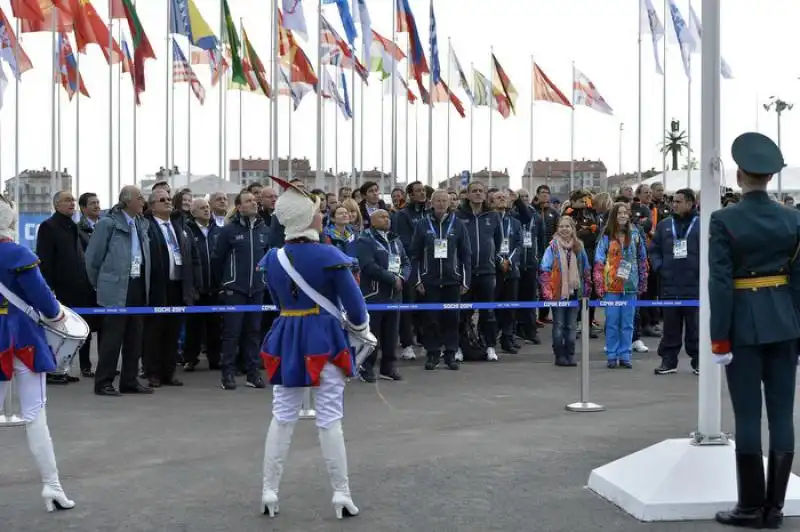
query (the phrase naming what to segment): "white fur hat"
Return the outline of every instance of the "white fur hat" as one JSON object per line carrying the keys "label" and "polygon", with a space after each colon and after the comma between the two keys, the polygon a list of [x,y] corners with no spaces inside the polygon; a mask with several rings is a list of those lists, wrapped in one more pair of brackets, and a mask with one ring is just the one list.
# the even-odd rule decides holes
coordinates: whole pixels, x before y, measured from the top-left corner
{"label": "white fur hat", "polygon": [[13,240],[16,240],[18,214],[12,203],[7,200],[0,194],[0,238],[5,238]]}
{"label": "white fur hat", "polygon": [[270,178],[285,190],[275,203],[275,214],[279,223],[285,227],[285,240],[304,238],[314,241],[319,240],[319,232],[311,227],[314,217],[320,206],[320,199],[284,180],[276,177]]}

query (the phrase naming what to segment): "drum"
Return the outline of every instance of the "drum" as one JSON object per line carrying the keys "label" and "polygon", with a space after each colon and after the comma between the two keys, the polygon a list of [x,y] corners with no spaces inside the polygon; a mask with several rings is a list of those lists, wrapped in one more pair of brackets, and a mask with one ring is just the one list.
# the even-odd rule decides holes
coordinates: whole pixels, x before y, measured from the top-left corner
{"label": "drum", "polygon": [[58,328],[41,319],[40,324],[45,334],[47,342],[51,349],[56,361],[57,366],[56,373],[63,373],[67,372],[74,357],[90,334],[90,328],[85,320],[71,309],[62,305],[62,309],[65,314],[65,319],[58,323]]}

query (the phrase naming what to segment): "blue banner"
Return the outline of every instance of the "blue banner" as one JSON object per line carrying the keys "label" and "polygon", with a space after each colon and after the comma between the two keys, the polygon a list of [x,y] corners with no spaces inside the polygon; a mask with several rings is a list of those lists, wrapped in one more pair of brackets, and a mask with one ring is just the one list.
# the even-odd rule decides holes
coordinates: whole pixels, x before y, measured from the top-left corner
{"label": "blue banner", "polygon": [[40,224],[51,216],[50,214],[34,213],[19,213],[18,225],[20,234],[19,243],[35,251],[37,232]]}

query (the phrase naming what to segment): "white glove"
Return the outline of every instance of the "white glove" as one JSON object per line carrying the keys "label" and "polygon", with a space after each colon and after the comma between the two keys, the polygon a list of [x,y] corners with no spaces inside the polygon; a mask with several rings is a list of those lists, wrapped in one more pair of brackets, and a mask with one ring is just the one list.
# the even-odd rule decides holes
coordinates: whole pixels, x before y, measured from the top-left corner
{"label": "white glove", "polygon": [[351,323],[348,324],[348,329],[352,332],[356,334],[360,333],[363,331],[367,330],[369,326],[369,319],[362,324],[358,325]]}
{"label": "white glove", "polygon": [[65,314],[63,306],[59,304],[59,311],[58,315],[54,318],[48,318],[42,315],[42,320],[48,323],[48,324],[55,325],[62,322],[66,319],[66,314]]}
{"label": "white glove", "polygon": [[715,363],[720,365],[724,365],[726,366],[732,362],[734,356],[730,353],[725,354],[713,354]]}

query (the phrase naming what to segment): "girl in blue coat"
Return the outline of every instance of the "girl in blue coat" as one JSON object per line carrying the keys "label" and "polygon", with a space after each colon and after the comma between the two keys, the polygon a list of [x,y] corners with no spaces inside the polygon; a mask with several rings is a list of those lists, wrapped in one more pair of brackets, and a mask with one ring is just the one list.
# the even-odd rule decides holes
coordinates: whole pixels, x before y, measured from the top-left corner
{"label": "girl in blue coat", "polygon": [[[0,295],[0,412],[4,412],[3,405],[11,379],[16,378],[22,416],[25,422],[28,445],[40,472],[43,484],[42,494],[47,511],[72,509],[76,504],[67,498],[60,483],[53,445],[47,423],[46,410],[46,373],[56,370],[56,361],[42,330],[36,322]],[[38,258],[27,248],[15,243],[17,216],[12,204],[0,195],[0,281],[7,289],[41,313],[46,321],[56,329],[65,322],[65,315],[54,295],[42,277],[38,267]]]}

